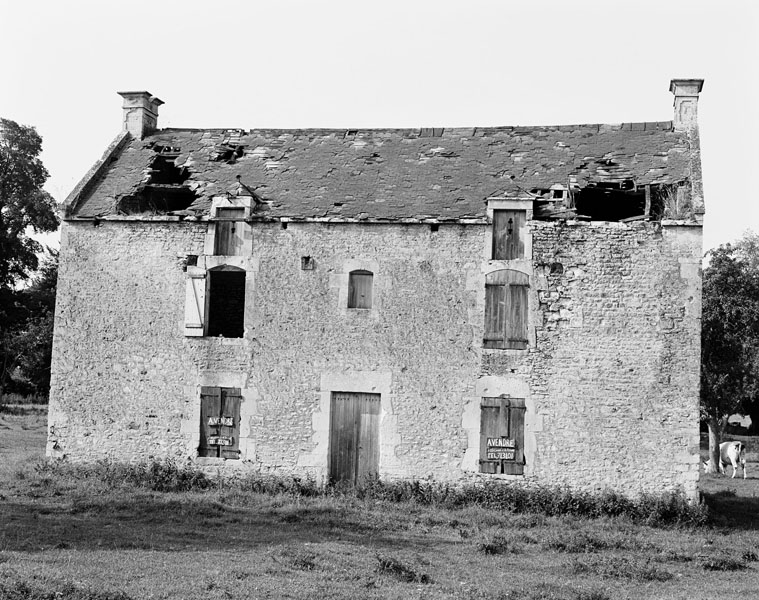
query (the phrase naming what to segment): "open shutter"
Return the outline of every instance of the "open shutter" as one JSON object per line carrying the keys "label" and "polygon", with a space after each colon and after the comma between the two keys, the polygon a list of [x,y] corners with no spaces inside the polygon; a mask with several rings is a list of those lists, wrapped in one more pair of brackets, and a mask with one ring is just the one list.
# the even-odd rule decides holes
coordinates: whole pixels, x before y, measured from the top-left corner
{"label": "open shutter", "polygon": [[219,456],[218,445],[213,443],[217,435],[218,428],[217,424],[221,410],[221,388],[217,387],[201,387],[201,394],[200,429],[200,441],[198,452],[198,456],[207,456],[214,457]]}
{"label": "open shutter", "polygon": [[219,433],[220,441],[224,443],[219,445],[220,456],[229,459],[239,459],[240,454],[239,447],[240,419],[240,405],[242,399],[239,388],[222,388],[220,419]]}
{"label": "open shutter", "polygon": [[524,242],[522,238],[522,232],[525,222],[525,212],[520,210],[516,211],[506,210],[496,210],[493,214],[493,247],[492,258],[495,260],[508,260],[524,258]]}
{"label": "open shutter", "polygon": [[205,325],[205,305],[206,285],[205,272],[189,274],[186,280],[185,324],[184,330],[185,336],[203,336]]}

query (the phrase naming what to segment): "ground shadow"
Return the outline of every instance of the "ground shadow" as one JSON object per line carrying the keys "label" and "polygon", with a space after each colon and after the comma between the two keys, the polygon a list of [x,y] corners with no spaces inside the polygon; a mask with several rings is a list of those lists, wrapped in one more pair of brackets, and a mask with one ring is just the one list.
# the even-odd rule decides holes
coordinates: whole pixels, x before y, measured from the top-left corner
{"label": "ground shadow", "polygon": [[[229,506],[213,500],[195,502],[173,501],[158,496],[150,498],[77,502],[57,502],[53,499],[0,501],[0,548],[6,551],[40,551],[54,549],[92,550],[97,549],[146,549],[160,551],[193,551],[251,549],[281,544],[344,541],[375,547],[402,548],[429,542],[429,535],[411,534],[407,525],[349,508],[297,507],[270,508]],[[436,543],[446,543],[445,535]]]}

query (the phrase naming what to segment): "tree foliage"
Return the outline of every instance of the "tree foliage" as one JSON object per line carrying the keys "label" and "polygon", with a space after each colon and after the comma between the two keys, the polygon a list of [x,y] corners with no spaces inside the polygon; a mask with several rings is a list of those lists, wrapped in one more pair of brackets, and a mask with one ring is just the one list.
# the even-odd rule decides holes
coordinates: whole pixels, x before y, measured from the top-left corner
{"label": "tree foliage", "polygon": [[[28,236],[28,231],[51,232],[59,225],[54,198],[41,188],[49,176],[39,157],[42,139],[34,128],[17,124],[10,120],[0,118],[0,393],[15,371],[20,368],[28,370],[27,377],[39,393],[47,393],[46,387],[49,382],[49,348],[52,338],[52,320],[57,272],[57,254],[46,264],[31,285],[18,290],[19,283],[29,279],[39,268],[38,256],[43,249],[40,243]],[[39,375],[46,370],[48,375]]]}
{"label": "tree foliage", "polygon": [[710,454],[712,458],[712,468],[717,468],[716,448],[729,416],[735,413],[747,414],[759,394],[759,236],[748,234],[736,244],[727,244],[709,252],[710,263],[704,273],[703,287],[701,385],[701,416],[708,423],[710,434]]}

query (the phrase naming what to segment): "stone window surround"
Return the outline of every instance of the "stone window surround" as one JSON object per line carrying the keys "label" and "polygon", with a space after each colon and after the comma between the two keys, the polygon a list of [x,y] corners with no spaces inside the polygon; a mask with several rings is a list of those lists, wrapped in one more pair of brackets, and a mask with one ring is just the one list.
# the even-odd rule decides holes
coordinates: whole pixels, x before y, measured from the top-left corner
{"label": "stone window surround", "polygon": [[[465,402],[462,418],[462,427],[467,435],[467,447],[461,465],[463,471],[470,472],[478,478],[491,479],[519,480],[535,475],[535,460],[537,452],[537,444],[536,433],[543,431],[543,416],[536,413],[536,407],[530,391],[529,381],[518,376],[483,376],[475,383],[475,395],[463,398]],[[496,397],[502,395],[525,399],[524,448],[525,463],[524,474],[518,475],[480,473],[480,453],[481,401],[483,397]]]}
{"label": "stone window surround", "polygon": [[[529,223],[533,216],[533,201],[524,199],[491,198],[487,199],[487,218],[490,225],[487,229],[483,251],[483,259],[489,263],[508,265],[500,268],[509,268],[526,272],[531,267],[532,253],[532,238]],[[505,260],[492,260],[493,232],[493,213],[497,210],[525,211],[525,226],[520,237],[524,244],[524,257],[519,259]]]}
{"label": "stone window surround", "polygon": [[[334,285],[337,289],[338,313],[347,318],[369,318],[374,320],[378,319],[381,309],[383,292],[386,282],[380,271],[378,260],[366,258],[350,258],[343,261],[341,268],[334,276]],[[348,308],[349,282],[349,274],[357,269],[372,272],[372,308]],[[350,390],[336,390],[340,391],[352,391]]]}
{"label": "stone window surround", "polygon": [[[528,349],[488,349],[482,348],[482,353],[507,353],[521,355],[536,345],[536,326],[538,314],[537,309],[539,305],[534,280],[532,257],[532,238],[529,223],[533,216],[533,203],[532,199],[497,197],[487,198],[487,215],[489,226],[486,231],[483,253],[483,262],[476,281],[469,281],[467,287],[477,291],[476,300],[476,310],[475,314],[482,315],[481,323],[477,325],[484,333],[485,305],[485,276],[494,271],[505,269],[513,270],[526,274],[529,278],[528,303]],[[493,241],[493,214],[494,210],[525,210],[525,225],[521,237],[524,244],[524,257],[519,259],[505,260],[495,260],[491,258]],[[480,335],[478,343],[482,347],[484,335]]]}
{"label": "stone window surround", "polygon": [[333,392],[379,393],[381,406],[380,411],[379,441],[380,450],[379,465],[379,475],[382,477],[402,470],[395,455],[395,448],[400,442],[400,437],[397,431],[397,417],[393,410],[394,397],[391,392],[392,371],[345,371],[343,372],[325,372],[321,374],[320,386],[318,394],[319,402],[312,416],[313,450],[309,453],[302,453],[298,460],[298,466],[315,470],[318,477],[324,480],[328,477],[329,458],[331,405]]}
{"label": "stone window surround", "polygon": [[[202,275],[206,280],[206,291],[204,313],[204,335],[192,338],[198,340],[220,340],[223,344],[236,345],[244,345],[250,329],[249,324],[253,322],[251,300],[254,296],[255,284],[255,277],[258,271],[259,260],[255,258],[242,256],[212,256],[202,255],[198,257],[196,266],[187,266],[187,277]],[[208,288],[209,281],[208,272],[225,266],[234,267],[245,271],[245,299],[243,336],[239,338],[212,338],[205,335],[207,330],[208,305],[210,294]],[[234,386],[220,385],[219,387],[240,387]]]}
{"label": "stone window surround", "polygon": [[[217,197],[212,199],[212,203],[209,214],[209,219],[204,244],[204,254],[207,256],[214,256],[216,247],[216,226],[213,220],[217,218],[218,209],[223,208],[243,208],[243,218],[248,219],[251,217],[254,203],[253,198],[248,196],[240,196],[238,197]],[[252,252],[252,229],[250,223],[245,222],[243,225],[244,231],[243,235],[246,242],[243,256],[249,256]]]}
{"label": "stone window surround", "polygon": [[[197,384],[192,386],[184,386],[184,396],[186,404],[180,424],[180,433],[184,434],[187,440],[186,455],[198,465],[217,465],[238,466],[255,461],[255,441],[252,435],[250,427],[251,417],[257,413],[258,396],[256,391],[248,386],[248,376],[242,372],[209,372],[201,373]],[[240,454],[239,459],[228,459],[216,457],[198,457],[198,449],[200,437],[201,389],[203,386],[215,387],[240,388],[242,399],[240,406],[240,437],[239,444]]]}

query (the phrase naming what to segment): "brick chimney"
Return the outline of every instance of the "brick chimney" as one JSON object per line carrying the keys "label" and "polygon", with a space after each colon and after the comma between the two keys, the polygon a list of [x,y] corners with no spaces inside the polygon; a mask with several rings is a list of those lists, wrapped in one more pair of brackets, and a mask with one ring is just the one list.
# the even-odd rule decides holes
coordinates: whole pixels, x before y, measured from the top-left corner
{"label": "brick chimney", "polygon": [[697,106],[698,98],[703,86],[704,79],[672,79],[670,85],[670,91],[675,95],[674,104],[674,117],[673,124],[675,130],[687,130],[697,127]]}
{"label": "brick chimney", "polygon": [[117,93],[124,98],[123,109],[123,130],[128,131],[134,138],[141,138],[151,133],[157,129],[158,107],[165,103],[146,91],[128,91]]}

